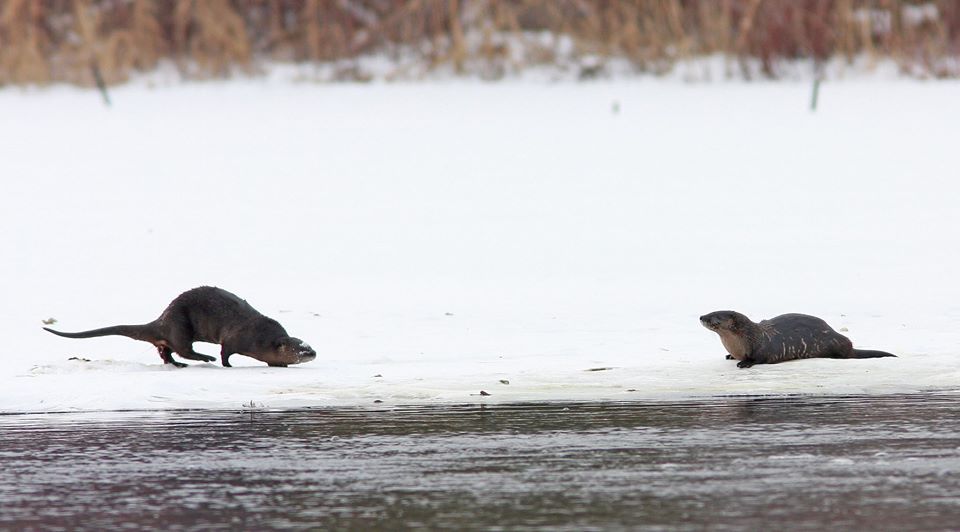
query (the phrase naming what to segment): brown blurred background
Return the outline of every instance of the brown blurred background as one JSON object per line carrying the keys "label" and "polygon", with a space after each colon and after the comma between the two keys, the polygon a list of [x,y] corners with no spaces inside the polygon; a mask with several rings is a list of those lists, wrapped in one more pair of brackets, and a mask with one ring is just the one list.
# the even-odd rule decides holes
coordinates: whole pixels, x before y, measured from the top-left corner
{"label": "brown blurred background", "polygon": [[664,73],[682,59],[717,54],[733,59],[733,76],[778,78],[783,64],[798,59],[892,60],[907,75],[922,77],[955,77],[960,71],[960,0],[849,0],[123,0],[0,0],[0,84],[44,84],[57,81],[92,86],[97,71],[108,84],[123,82],[136,72],[151,71],[167,61],[186,79],[224,77],[236,72],[254,73],[266,62],[333,63],[335,79],[364,80],[371,77],[354,63],[361,56],[382,55],[397,65],[394,77],[407,77],[442,69],[492,80],[534,66],[568,62],[581,79],[603,74],[605,63],[612,58],[624,59],[637,72]]}

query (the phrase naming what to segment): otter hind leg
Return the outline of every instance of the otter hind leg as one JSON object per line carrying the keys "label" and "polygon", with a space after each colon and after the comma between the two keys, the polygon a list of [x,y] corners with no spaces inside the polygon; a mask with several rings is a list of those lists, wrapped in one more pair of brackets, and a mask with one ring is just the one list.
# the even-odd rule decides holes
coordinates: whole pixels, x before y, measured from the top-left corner
{"label": "otter hind leg", "polygon": [[176,367],[180,368],[187,367],[187,364],[175,361],[172,356],[172,351],[169,347],[162,345],[158,345],[157,348],[159,354],[161,358],[165,364],[171,364]]}

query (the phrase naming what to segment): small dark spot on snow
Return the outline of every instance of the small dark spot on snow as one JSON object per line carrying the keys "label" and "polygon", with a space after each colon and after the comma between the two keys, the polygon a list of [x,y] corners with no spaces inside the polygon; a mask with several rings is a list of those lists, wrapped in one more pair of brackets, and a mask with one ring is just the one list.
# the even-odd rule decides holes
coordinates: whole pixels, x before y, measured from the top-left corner
{"label": "small dark spot on snow", "polygon": [[605,371],[615,369],[612,367],[598,367],[594,368],[589,368],[583,371],[590,372]]}
{"label": "small dark spot on snow", "polygon": [[381,378],[383,377],[382,374],[377,374],[372,377],[376,378]]}
{"label": "small dark spot on snow", "polygon": [[90,362],[90,359],[79,357],[74,356],[67,359],[70,361],[73,361]]}
{"label": "small dark spot on snow", "polygon": [[52,317],[45,319],[41,322],[45,325],[51,325],[57,323],[56,319]]}
{"label": "small dark spot on snow", "polygon": [[501,384],[508,385],[510,384],[510,381],[505,379],[500,379],[499,381]]}
{"label": "small dark spot on snow", "polygon": [[635,392],[638,390],[634,389],[628,389],[625,391],[630,392]]}
{"label": "small dark spot on snow", "polygon": [[479,394],[479,395],[484,396],[490,396],[491,394],[483,390],[481,390]]}
{"label": "small dark spot on snow", "polygon": [[375,403],[383,403],[383,401],[379,399],[372,401]]}
{"label": "small dark spot on snow", "polygon": [[445,312],[445,316],[454,316],[454,314],[450,312]]}

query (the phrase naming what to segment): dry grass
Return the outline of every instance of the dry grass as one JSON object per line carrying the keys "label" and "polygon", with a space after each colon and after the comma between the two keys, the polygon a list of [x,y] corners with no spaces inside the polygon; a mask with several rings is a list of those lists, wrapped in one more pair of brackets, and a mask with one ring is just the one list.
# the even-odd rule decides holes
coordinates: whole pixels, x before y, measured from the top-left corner
{"label": "dry grass", "polygon": [[[776,77],[782,62],[800,58],[865,57],[894,59],[907,73],[931,77],[952,77],[960,74],[960,2],[953,0],[285,0],[0,0],[0,84],[45,84],[53,81],[93,85],[93,69],[99,69],[108,84],[126,80],[133,72],[150,70],[168,59],[188,78],[217,77],[255,68],[257,61],[332,62],[374,53],[411,56],[424,70],[446,67],[458,72],[497,77],[507,70],[557,61],[556,40],[544,39],[542,35],[567,36],[573,44],[572,55],[601,61],[612,56],[626,58],[639,71],[662,72],[683,58],[720,53],[742,60],[757,60],[765,76]],[[525,42],[519,55],[509,45]]]}

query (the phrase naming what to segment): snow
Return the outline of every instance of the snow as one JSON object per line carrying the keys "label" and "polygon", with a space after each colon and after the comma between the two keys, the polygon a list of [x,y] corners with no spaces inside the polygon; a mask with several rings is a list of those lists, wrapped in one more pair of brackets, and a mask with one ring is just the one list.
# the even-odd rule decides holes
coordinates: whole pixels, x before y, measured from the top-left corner
{"label": "snow", "polygon": [[[823,84],[817,113],[808,110],[810,86],[800,82],[688,84],[676,79],[553,84],[525,81],[323,85],[265,79],[151,87],[141,82],[112,90],[113,107],[105,108],[96,92],[67,88],[0,91],[0,166],[3,188],[0,276],[0,412],[376,405],[563,400],[669,400],[749,394],[870,394],[960,389],[960,318],[956,127],[960,113],[957,82],[850,80]],[[180,370],[163,366],[151,345],[120,337],[73,340],[43,332],[41,320],[56,318],[55,328],[68,331],[153,320],[179,292],[207,283],[236,293],[318,350],[315,362],[275,369],[241,356],[231,357],[234,369],[199,363]],[[740,370],[725,355],[718,337],[698,324],[701,313],[733,308],[757,320],[792,311],[820,315],[860,347],[894,351],[896,359],[799,361]],[[198,343],[197,351],[217,355],[217,347]]]}

